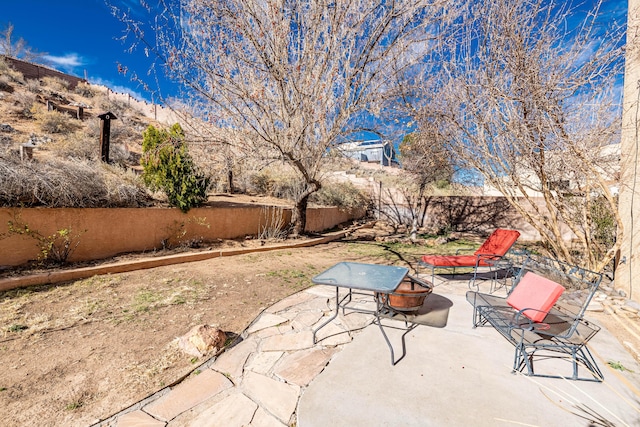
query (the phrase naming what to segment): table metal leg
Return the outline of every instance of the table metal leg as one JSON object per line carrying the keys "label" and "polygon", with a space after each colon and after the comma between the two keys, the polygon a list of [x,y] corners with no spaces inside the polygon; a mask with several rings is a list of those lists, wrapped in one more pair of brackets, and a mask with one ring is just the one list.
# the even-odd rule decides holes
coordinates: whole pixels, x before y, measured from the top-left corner
{"label": "table metal leg", "polygon": [[339,312],[339,306],[340,302],[339,297],[339,287],[335,286],[336,292],[336,306],[334,315],[313,331],[313,343],[315,344],[318,342],[316,338],[316,335],[318,331],[331,322],[338,316]]}
{"label": "table metal leg", "polygon": [[[375,318],[374,322],[377,324],[390,351],[391,360],[391,364],[395,365],[406,356],[406,348],[405,335],[418,325],[411,323],[401,336],[402,350],[402,354],[396,361],[395,357],[395,353],[391,342],[382,324],[380,315],[383,310],[389,310],[381,300],[382,294],[376,294],[376,309],[373,313]],[[316,344],[318,343],[317,335],[318,331],[330,323],[338,317],[341,303],[348,298],[350,303],[351,297],[348,293],[341,302],[339,295],[339,287],[336,287],[335,306],[334,314],[313,331],[313,343]],[[410,323],[405,320],[405,324]],[[395,328],[398,329],[405,329],[403,328]]]}
{"label": "table metal leg", "polygon": [[[402,350],[402,354],[396,361],[394,350],[389,338],[384,329],[384,327],[381,322],[381,318],[380,316],[381,310],[388,310],[384,303],[380,301],[380,294],[376,297],[377,309],[375,315],[375,322],[378,326],[385,340],[390,351],[391,359],[391,363],[393,367],[395,365],[399,362],[406,356],[406,345],[405,336],[413,329],[418,325],[405,320],[405,325],[407,325],[407,328],[404,332],[401,337]],[[403,329],[405,328],[400,328],[392,327],[398,329]],[[408,323],[412,323],[409,327]]]}

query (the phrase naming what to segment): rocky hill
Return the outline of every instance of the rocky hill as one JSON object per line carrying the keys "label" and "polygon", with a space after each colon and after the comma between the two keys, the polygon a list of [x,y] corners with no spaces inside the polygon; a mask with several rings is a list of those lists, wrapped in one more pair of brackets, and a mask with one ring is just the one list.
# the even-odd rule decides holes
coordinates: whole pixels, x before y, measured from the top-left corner
{"label": "rocky hill", "polygon": [[99,120],[97,116],[108,111],[114,113],[118,120],[112,123],[111,141],[117,162],[135,167],[139,162],[135,154],[140,152],[142,131],[150,124],[157,126],[163,124],[153,117],[154,108],[139,108],[150,105],[131,98],[125,94],[113,93],[107,87],[81,83],[71,90],[65,81],[50,77],[39,80],[28,80],[4,64],[0,64],[0,134],[0,146],[4,155],[11,153],[19,154],[21,145],[27,144],[35,146],[32,154],[36,160],[61,149],[57,154],[79,157],[78,149],[87,157],[95,156],[99,147]]}
{"label": "rocky hill", "polygon": [[[57,77],[50,76],[39,79],[27,79],[0,57],[0,206],[39,206],[96,207],[139,206],[158,202],[134,175],[140,171],[139,164],[143,131],[150,125],[158,127],[175,122],[176,118],[161,107],[138,101],[125,94],[115,93],[105,87],[82,82],[75,85]],[[109,164],[100,163],[100,122],[99,115],[110,111],[117,119],[111,122]]]}
{"label": "rocky hill", "polygon": [[[143,132],[150,124],[159,127],[182,121],[171,110],[134,99],[127,94],[115,93],[106,87],[80,82],[74,86],[59,78],[28,79],[0,58],[0,184],[0,206],[99,207],[139,206],[164,202],[161,194],[151,194],[134,175],[142,170],[139,165]],[[231,159],[218,154],[220,150],[208,143],[195,144],[189,148],[198,164],[218,186],[214,191],[229,192],[226,182],[230,160],[233,168],[235,192],[290,199],[295,178],[283,170],[273,170],[273,166],[266,167],[257,159],[241,156]],[[401,169],[346,160],[332,165],[331,181],[343,186],[324,201],[317,197],[311,202],[322,204],[349,203],[358,205],[362,203],[346,185],[356,186],[367,195],[380,190],[379,182],[385,182],[385,193],[391,191],[391,187],[404,188]],[[112,112],[118,118],[111,122],[109,165],[100,164],[100,121],[97,115]],[[335,193],[340,193],[343,200],[336,202]]]}

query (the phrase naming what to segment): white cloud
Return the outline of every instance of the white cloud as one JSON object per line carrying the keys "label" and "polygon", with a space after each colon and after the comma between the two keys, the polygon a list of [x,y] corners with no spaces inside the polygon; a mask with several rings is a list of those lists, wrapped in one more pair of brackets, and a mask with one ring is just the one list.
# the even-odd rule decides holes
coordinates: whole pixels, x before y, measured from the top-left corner
{"label": "white cloud", "polygon": [[65,70],[70,71],[74,70],[75,68],[85,66],[88,62],[85,58],[76,53],[69,53],[62,56],[49,55],[45,55],[44,59],[52,64]]}

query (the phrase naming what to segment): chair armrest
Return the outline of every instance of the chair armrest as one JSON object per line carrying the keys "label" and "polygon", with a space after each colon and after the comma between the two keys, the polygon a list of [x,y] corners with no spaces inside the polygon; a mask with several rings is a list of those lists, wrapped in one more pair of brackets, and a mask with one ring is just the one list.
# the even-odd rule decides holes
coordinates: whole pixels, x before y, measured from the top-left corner
{"label": "chair armrest", "polygon": [[[481,308],[483,316],[489,318],[494,327],[498,329],[519,330],[534,332],[543,331],[547,335],[554,336],[556,335],[546,332],[550,329],[550,325],[542,322],[534,322],[523,314],[526,311],[540,311],[533,309],[527,308],[517,311],[511,307],[507,307],[488,305],[483,305]],[[497,314],[494,315],[490,314],[493,312]]]}
{"label": "chair armrest", "polygon": [[493,254],[476,254],[476,266],[477,268],[481,260],[482,261],[497,261],[503,258],[501,255]]}

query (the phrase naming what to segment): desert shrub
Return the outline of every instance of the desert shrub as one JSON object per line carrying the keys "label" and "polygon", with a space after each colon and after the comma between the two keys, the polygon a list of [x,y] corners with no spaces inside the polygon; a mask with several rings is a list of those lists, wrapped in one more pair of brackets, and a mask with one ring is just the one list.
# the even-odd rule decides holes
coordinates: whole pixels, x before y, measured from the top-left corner
{"label": "desert shrub", "polygon": [[449,188],[451,184],[449,180],[440,179],[442,180],[437,180],[434,184],[437,189],[445,189]]}
{"label": "desert shrub", "polygon": [[[81,160],[98,160],[100,156],[99,147],[99,137],[91,134],[85,130],[81,130],[66,135],[62,135],[43,147],[59,157],[64,158],[71,158]],[[111,143],[109,157],[111,163],[125,167],[129,156],[129,152],[123,144]]]}
{"label": "desert shrub", "polygon": [[279,177],[274,183],[270,196],[283,199],[292,200],[296,200],[298,194],[302,193],[303,187],[300,180],[293,177]]}
{"label": "desert shrub", "polygon": [[359,208],[367,208],[371,203],[370,199],[366,193],[359,189],[349,182],[328,182],[319,191],[311,195],[310,201],[314,203],[326,206],[334,206],[348,211],[352,211]]}
{"label": "desert shrub", "polygon": [[78,126],[69,115],[55,110],[50,111],[40,108],[35,110],[34,116],[40,127],[43,132],[52,133],[65,133],[73,131]]}
{"label": "desert shrub", "polygon": [[81,82],[80,81],[74,90],[75,93],[83,97],[88,98],[93,98],[99,93],[97,89],[89,84],[88,83]]}
{"label": "desert shrub", "polygon": [[259,194],[264,195],[270,194],[273,183],[274,182],[269,172],[265,170],[261,170],[251,175],[249,179],[250,185],[249,191]]}
{"label": "desert shrub", "polygon": [[7,62],[4,58],[0,58],[0,76],[4,76],[8,77],[9,81],[20,83],[24,83],[24,78],[22,74],[18,71],[12,68]]}
{"label": "desert shrub", "polygon": [[125,167],[130,156],[129,152],[125,145],[120,143],[116,143],[114,144],[110,144],[110,150],[109,157],[110,163],[118,165]]}
{"label": "desert shrub", "polygon": [[8,74],[12,69],[3,57],[0,57],[0,74]]}
{"label": "desert shrub", "polygon": [[93,138],[84,131],[77,131],[70,134],[56,138],[55,140],[46,144],[45,148],[61,158],[71,158],[79,160],[97,160],[99,156],[99,143],[97,138]]}
{"label": "desert shrub", "polygon": [[101,166],[104,172],[103,178],[104,186],[106,190],[106,201],[108,201],[111,207],[139,207],[146,206],[151,204],[151,199],[147,191],[141,178],[130,169],[112,165],[103,164]]}
{"label": "desert shrub", "polygon": [[303,190],[299,180],[292,174],[284,170],[277,168],[265,168],[250,175],[249,180],[249,184],[248,191],[260,195],[268,196],[290,200],[295,200],[295,196]]}
{"label": "desert shrub", "polygon": [[26,81],[26,86],[28,91],[34,93],[40,93],[41,91],[41,85],[39,81],[35,79],[30,79]]}
{"label": "desert shrub", "polygon": [[53,91],[62,92],[67,92],[69,88],[69,82],[61,79],[57,77],[50,76],[46,76],[41,79],[42,85],[49,89]]}
{"label": "desert shrub", "polygon": [[153,126],[149,126],[143,134],[143,155],[141,159],[141,163],[144,169],[143,178],[145,182],[150,188],[163,190],[166,194],[171,205],[177,207],[184,212],[203,203],[207,197],[206,193],[210,180],[198,171],[188,151],[187,145],[184,140],[185,136],[180,125],[176,123],[167,131],[157,129]]}
{"label": "desert shrub", "polygon": [[253,193],[264,195],[270,195],[272,189],[274,185],[274,180],[271,174],[268,170],[261,170],[249,176],[249,186],[248,190]]}
{"label": "desert shrub", "polygon": [[14,89],[12,85],[11,86],[9,76],[0,74],[0,91],[11,93],[13,93]]}
{"label": "desert shrub", "polygon": [[85,160],[50,158],[46,163],[32,162],[20,162],[18,157],[0,157],[0,206],[13,207],[21,206],[74,207],[139,207],[149,205],[151,200],[141,180],[121,168]]}
{"label": "desert shrub", "polygon": [[13,94],[13,103],[11,109],[12,113],[19,117],[29,119],[33,118],[33,113],[34,105],[36,101],[36,97],[34,93],[22,91],[18,91]]}

